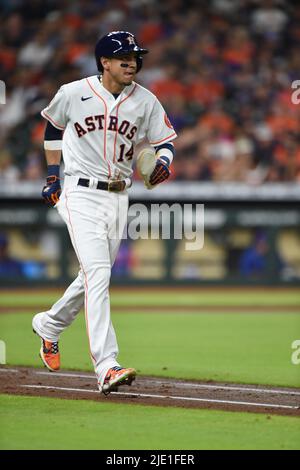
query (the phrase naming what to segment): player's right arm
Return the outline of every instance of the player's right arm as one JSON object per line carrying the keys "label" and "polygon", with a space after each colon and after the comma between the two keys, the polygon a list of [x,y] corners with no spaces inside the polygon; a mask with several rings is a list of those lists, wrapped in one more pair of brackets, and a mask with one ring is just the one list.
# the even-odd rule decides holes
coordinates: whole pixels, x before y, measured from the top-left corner
{"label": "player's right arm", "polygon": [[49,121],[46,127],[44,145],[45,153],[47,164],[47,173],[46,184],[43,188],[42,192],[42,196],[47,204],[51,206],[55,206],[59,199],[61,193],[60,176],[61,149],[62,147],[62,131],[56,129]]}
{"label": "player's right arm", "polygon": [[45,132],[44,145],[45,153],[47,164],[47,175],[46,184],[43,188],[42,192],[42,196],[47,203],[52,206],[56,205],[59,199],[61,193],[60,176],[60,167],[63,132],[67,122],[67,113],[68,101],[63,87],[61,87],[51,102],[41,113],[44,118],[48,120]]}

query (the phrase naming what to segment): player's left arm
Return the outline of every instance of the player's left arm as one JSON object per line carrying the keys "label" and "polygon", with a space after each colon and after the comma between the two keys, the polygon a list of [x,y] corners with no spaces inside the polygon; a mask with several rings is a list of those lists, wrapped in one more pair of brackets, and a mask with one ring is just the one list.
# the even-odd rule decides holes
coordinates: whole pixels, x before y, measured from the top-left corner
{"label": "player's left arm", "polygon": [[173,160],[175,153],[174,146],[172,142],[167,142],[156,147],[155,146],[156,156],[156,164],[154,169],[150,177],[149,181],[151,185],[155,185],[159,184],[168,179],[171,173],[170,166]]}
{"label": "player's left arm", "polygon": [[155,167],[149,179],[149,183],[153,186],[159,184],[168,179],[171,173],[170,168],[175,153],[174,146],[172,142],[177,136],[175,131],[163,107],[157,98],[156,98],[153,103],[149,119],[147,135],[148,140],[151,146],[155,149],[156,163]]}

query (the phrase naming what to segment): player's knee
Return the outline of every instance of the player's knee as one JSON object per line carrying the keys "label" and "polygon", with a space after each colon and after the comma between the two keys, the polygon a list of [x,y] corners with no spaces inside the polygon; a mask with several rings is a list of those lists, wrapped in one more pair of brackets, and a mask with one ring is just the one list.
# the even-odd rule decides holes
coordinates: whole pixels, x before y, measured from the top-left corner
{"label": "player's knee", "polygon": [[95,263],[86,270],[85,271],[85,276],[87,277],[94,282],[98,282],[100,281],[104,283],[108,283],[110,281],[111,273],[111,266],[106,263],[98,262],[99,263]]}

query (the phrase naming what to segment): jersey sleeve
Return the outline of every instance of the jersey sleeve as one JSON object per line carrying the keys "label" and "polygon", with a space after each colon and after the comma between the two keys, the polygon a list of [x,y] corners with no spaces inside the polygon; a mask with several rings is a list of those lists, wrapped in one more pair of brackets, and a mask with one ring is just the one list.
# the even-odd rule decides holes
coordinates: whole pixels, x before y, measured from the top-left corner
{"label": "jersey sleeve", "polygon": [[151,146],[158,146],[164,143],[175,139],[177,135],[163,107],[160,102],[156,99],[150,116],[149,123],[147,131],[147,138]]}
{"label": "jersey sleeve", "polygon": [[64,130],[67,124],[68,120],[67,111],[68,107],[68,103],[66,94],[63,85],[58,91],[48,106],[41,111],[41,115],[51,123],[55,127],[60,130]]}

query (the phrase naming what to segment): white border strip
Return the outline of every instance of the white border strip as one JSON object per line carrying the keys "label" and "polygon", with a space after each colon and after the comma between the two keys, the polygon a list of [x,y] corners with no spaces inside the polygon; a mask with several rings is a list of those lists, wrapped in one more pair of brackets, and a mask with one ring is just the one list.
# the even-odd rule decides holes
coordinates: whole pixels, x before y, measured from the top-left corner
{"label": "white border strip", "polygon": [[[187,401],[192,401],[208,403],[223,404],[238,405],[258,407],[262,407],[282,409],[286,409],[299,410],[300,407],[294,406],[285,405],[277,404],[270,404],[247,402],[238,401],[220,400],[215,399],[195,398],[184,397],[161,395],[145,394],[117,392],[112,392],[113,395],[121,396],[121,395],[134,397],[141,398],[148,398],[169,399]],[[29,385],[21,385],[22,388],[41,389],[56,390],[74,392],[91,393],[95,393],[100,394],[100,392],[96,390],[91,390],[72,388],[59,387],[51,386]]]}

